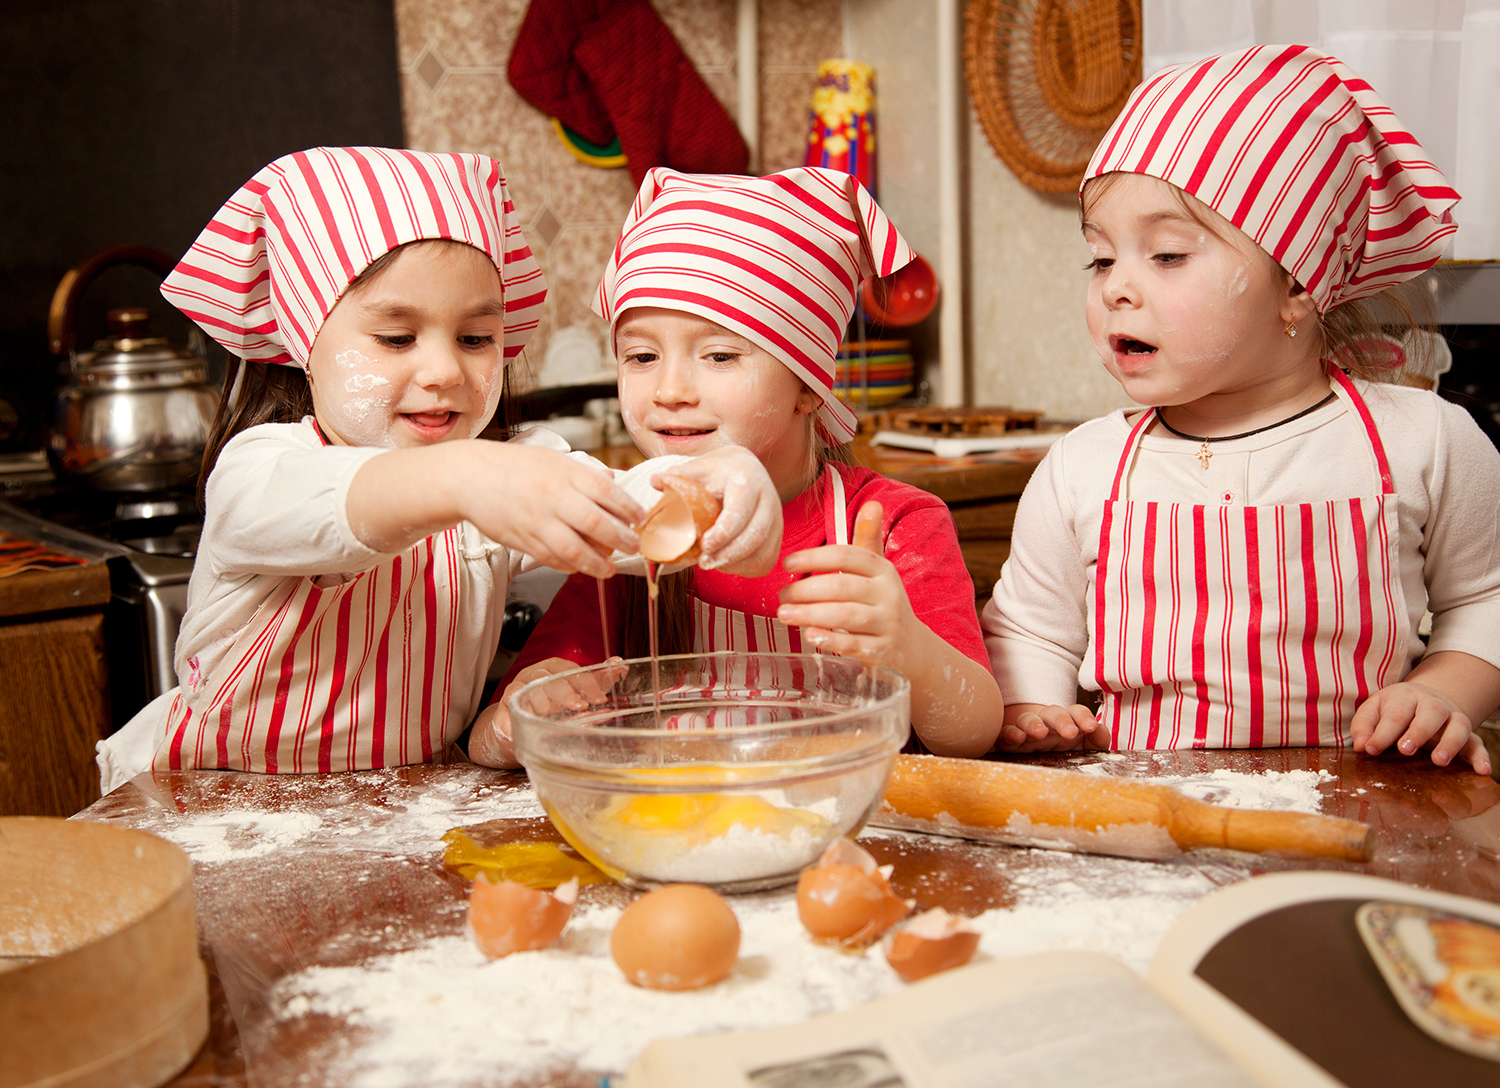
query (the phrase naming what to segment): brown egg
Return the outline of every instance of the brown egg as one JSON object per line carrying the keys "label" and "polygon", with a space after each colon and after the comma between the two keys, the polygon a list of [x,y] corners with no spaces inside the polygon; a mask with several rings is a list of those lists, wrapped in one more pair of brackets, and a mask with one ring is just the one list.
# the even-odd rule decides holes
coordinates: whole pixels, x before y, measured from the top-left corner
{"label": "brown egg", "polygon": [[900,977],[909,982],[946,970],[966,964],[979,946],[980,936],[964,918],[952,915],[938,906],[923,913],[887,936],[884,945],[887,961]]}
{"label": "brown egg", "polygon": [[638,986],[661,990],[694,990],[718,981],[728,974],[737,960],[741,932],[736,917],[726,901],[714,891],[700,885],[670,884],[641,896],[622,913],[611,936],[611,954],[628,980]]}
{"label": "brown egg", "polygon": [[717,519],[721,510],[720,500],[696,481],[685,477],[669,475],[662,477],[663,490],[662,497],[648,512],[637,528],[642,557],[653,562],[668,563],[691,561],[697,558],[701,536]]}
{"label": "brown egg", "polygon": [[468,909],[468,923],[479,949],[492,960],[515,952],[546,948],[558,938],[572,913],[580,884],[575,877],[551,892],[504,880],[493,881],[481,872],[471,886]]}
{"label": "brown egg", "polygon": [[897,896],[888,883],[889,869],[882,871],[866,851],[846,839],[839,839],[829,846],[816,866],[805,870],[799,878],[797,890],[798,914],[804,926],[815,939],[853,949],[866,946],[910,912],[914,904]]}

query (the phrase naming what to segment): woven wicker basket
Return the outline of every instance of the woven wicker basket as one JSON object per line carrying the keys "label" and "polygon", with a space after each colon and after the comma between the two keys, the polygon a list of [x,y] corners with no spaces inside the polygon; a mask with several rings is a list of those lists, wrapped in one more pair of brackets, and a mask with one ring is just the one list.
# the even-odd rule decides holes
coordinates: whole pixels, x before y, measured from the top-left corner
{"label": "woven wicker basket", "polygon": [[994,151],[1027,186],[1040,191],[1059,192],[1078,187],[1092,151],[1141,78],[1141,0],[971,0],[967,6],[964,55],[966,80],[980,123]]}

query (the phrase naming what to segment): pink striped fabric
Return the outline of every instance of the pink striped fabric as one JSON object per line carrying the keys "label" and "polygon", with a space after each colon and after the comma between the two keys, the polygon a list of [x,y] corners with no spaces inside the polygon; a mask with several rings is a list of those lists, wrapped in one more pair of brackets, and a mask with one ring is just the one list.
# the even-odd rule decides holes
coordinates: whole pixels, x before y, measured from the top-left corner
{"label": "pink striped fabric", "polygon": [[822,398],[821,424],[836,442],[848,441],[857,431],[856,415],[833,395],[836,352],[854,308],[857,291],[864,277],[888,275],[911,261],[911,250],[865,188],[850,174],[819,168],[798,168],[759,178],[725,175],[688,175],[657,167],[644,180],[599,287],[593,309],[613,326],[621,313],[633,306],[655,306],[698,314],[750,339],[792,369]]}
{"label": "pink striped fabric", "polygon": [[498,161],[476,154],[446,154],[368,147],[321,148],[286,155],[260,170],[217,213],[161,287],[163,295],[233,354],[252,361],[305,366],[317,333],[348,285],[377,258],[405,243],[423,239],[453,239],[471,244],[491,257],[501,274],[505,307],[504,358],[515,358],[537,327],[546,293],[545,280],[524,238]]}
{"label": "pink striped fabric", "polygon": [[1366,495],[1333,501],[1283,506],[1205,506],[1124,499],[1128,469],[1155,411],[1144,412],[1125,446],[1101,524],[1091,627],[1094,678],[1105,695],[1100,718],[1111,728],[1114,747],[1119,749],[1343,746],[1356,706],[1401,674],[1410,627],[1399,577],[1397,504],[1382,443],[1356,388],[1341,371],[1333,371],[1335,389],[1364,421],[1375,487]]}
{"label": "pink striped fabric", "polygon": [[464,730],[477,677],[455,658],[454,633],[463,576],[457,527],[418,542],[410,551],[336,586],[320,589],[312,579],[287,579],[284,591],[266,602],[257,617],[253,636],[217,669],[212,691],[178,694],[169,712],[166,739],[153,761],[157,769],[212,767],[272,773],[333,772],[429,762]]}
{"label": "pink striped fabric", "polygon": [[1207,204],[1247,234],[1310,292],[1320,313],[1414,277],[1437,261],[1456,226],[1450,212],[1460,197],[1374,90],[1339,60],[1303,45],[1266,45],[1161,70],[1139,85],[1095,151],[1083,181],[1112,172],[1140,173],[1163,179]]}

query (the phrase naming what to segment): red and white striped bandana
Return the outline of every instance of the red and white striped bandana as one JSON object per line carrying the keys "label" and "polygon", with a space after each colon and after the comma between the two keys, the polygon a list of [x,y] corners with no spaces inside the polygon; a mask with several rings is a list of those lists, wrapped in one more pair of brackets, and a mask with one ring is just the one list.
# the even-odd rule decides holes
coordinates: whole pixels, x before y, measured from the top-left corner
{"label": "red and white striped bandana", "polygon": [[856,294],[864,276],[886,276],[910,262],[913,252],[865,188],[848,173],[820,168],[797,168],[759,178],[728,175],[690,175],[655,167],[643,182],[602,279],[593,308],[613,327],[621,313],[635,306],[654,306],[694,313],[744,336],[790,367],[822,400],[819,421],[834,442],[848,441],[857,431],[856,415],[833,395],[836,353],[855,305]]}
{"label": "red and white striped bandana", "polygon": [[1417,141],[1369,85],[1339,60],[1303,45],[1266,45],[1162,69],[1139,85],[1095,151],[1083,180],[1118,171],[1155,176],[1196,197],[1239,227],[1311,293],[1320,314],[1343,303],[1371,295],[1420,274],[1437,261],[1456,226],[1449,211],[1460,198]]}
{"label": "red and white striped bandana", "polygon": [[161,287],[163,295],[232,353],[248,360],[305,366],[318,331],[349,284],[376,259],[403,244],[421,239],[451,239],[467,243],[489,254],[501,274],[505,310],[504,358],[513,359],[536,329],[546,293],[546,282],[523,236],[498,161],[476,154],[438,154],[397,148],[314,148],[282,157],[260,170],[220,209]]}

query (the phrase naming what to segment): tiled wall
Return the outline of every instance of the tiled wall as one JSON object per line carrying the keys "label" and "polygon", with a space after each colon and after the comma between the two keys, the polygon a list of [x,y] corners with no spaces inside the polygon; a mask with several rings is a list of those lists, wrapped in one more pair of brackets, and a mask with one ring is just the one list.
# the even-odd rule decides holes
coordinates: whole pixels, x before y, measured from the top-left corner
{"label": "tiled wall", "polygon": [[[533,372],[540,368],[550,336],[559,329],[588,330],[603,351],[603,326],[589,308],[601,271],[636,191],[627,169],[603,170],[577,161],[560,143],[548,119],[514,93],[504,71],[526,7],[526,0],[395,0],[406,141],[416,150],[481,152],[500,160],[523,225],[551,286],[541,329],[525,354]],[[842,0],[759,0],[761,80],[760,170],[767,171],[800,165],[817,62],[840,54],[843,45]],[[737,17],[735,0],[652,0],[655,7],[707,83],[733,117],[737,107]]]}

